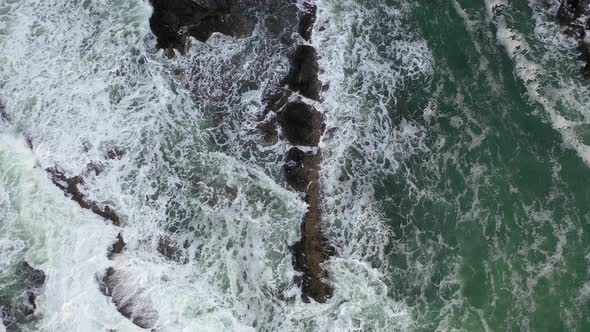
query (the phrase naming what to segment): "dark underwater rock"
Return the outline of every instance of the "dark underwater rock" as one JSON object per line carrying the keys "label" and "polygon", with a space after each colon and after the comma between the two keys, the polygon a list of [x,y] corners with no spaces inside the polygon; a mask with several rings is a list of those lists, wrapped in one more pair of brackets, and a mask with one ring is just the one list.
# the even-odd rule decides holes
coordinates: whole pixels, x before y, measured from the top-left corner
{"label": "dark underwater rock", "polygon": [[124,280],[126,276],[118,270],[110,266],[105,272],[103,276],[97,278],[100,291],[106,296],[111,298],[117,309],[122,315],[130,320],[136,325],[142,328],[149,329],[154,327],[158,319],[158,313],[153,307],[151,301],[141,293],[130,293],[131,291],[127,289]]}
{"label": "dark underwater rock", "polygon": [[302,7],[303,5],[303,9],[301,12],[298,27],[298,32],[304,40],[309,41],[311,40],[313,27],[315,23],[317,14],[317,6],[310,1],[304,1]]}
{"label": "dark underwater rock", "polygon": [[34,268],[24,261],[16,267],[15,273],[20,283],[17,287],[22,288],[22,292],[13,298],[0,297],[0,319],[7,331],[12,332],[20,331],[19,325],[29,322],[35,318],[35,312],[37,308],[37,296],[41,293],[46,280],[46,276],[44,272]]}
{"label": "dark underwater rock", "polygon": [[12,120],[6,109],[6,107],[4,103],[0,99],[0,118],[3,122],[10,123],[12,122]]}
{"label": "dark underwater rock", "polygon": [[121,224],[118,214],[107,205],[102,208],[96,203],[88,200],[78,187],[84,184],[83,178],[79,176],[69,177],[65,176],[65,174],[57,168],[54,167],[45,169],[51,176],[52,182],[74,201],[78,203],[81,208],[90,210],[94,213],[113,223],[113,225],[120,226]]}
{"label": "dark underwater rock", "polygon": [[[189,262],[185,254],[183,246],[180,246],[176,240],[169,236],[165,235],[159,237],[158,241],[157,250],[160,254],[170,260],[175,262],[184,263]],[[186,246],[189,243],[185,243]]]}
{"label": "dark underwater rock", "polygon": [[126,152],[125,150],[119,147],[115,146],[109,148],[106,153],[106,158],[112,160],[120,160],[124,155],[125,157]]}

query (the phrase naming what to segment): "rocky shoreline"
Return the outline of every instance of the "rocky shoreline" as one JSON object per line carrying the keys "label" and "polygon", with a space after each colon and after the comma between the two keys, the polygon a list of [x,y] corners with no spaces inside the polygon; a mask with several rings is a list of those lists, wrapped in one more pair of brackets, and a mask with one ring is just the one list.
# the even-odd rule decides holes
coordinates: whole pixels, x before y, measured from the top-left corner
{"label": "rocky shoreline", "polygon": [[[296,280],[302,288],[302,299],[308,303],[312,299],[318,302],[324,302],[332,296],[333,290],[327,281],[327,273],[322,264],[334,251],[322,233],[321,210],[320,161],[321,157],[319,142],[325,126],[323,115],[314,107],[320,100],[322,85],[318,77],[319,69],[317,51],[308,43],[311,39],[317,12],[316,6],[312,0],[271,0],[279,9],[280,14],[276,13],[265,19],[267,23],[271,22],[267,28],[272,32],[281,26],[294,21],[296,25],[293,29],[298,36],[281,36],[283,42],[292,45],[289,71],[279,85],[269,89],[263,101],[266,105],[259,128],[267,140],[274,140],[280,131],[283,137],[291,146],[285,157],[284,173],[286,182],[290,188],[301,193],[309,208],[301,224],[301,239],[291,246],[294,268],[303,274]],[[189,35],[205,43],[214,31],[233,37],[249,36],[258,20],[255,9],[265,5],[255,0],[179,0],[173,1],[151,0],[154,11],[150,21],[150,26],[157,39],[157,47],[164,49],[167,54],[173,54],[172,48],[183,54],[189,46]],[[286,22],[275,22],[280,17],[291,16]]]}

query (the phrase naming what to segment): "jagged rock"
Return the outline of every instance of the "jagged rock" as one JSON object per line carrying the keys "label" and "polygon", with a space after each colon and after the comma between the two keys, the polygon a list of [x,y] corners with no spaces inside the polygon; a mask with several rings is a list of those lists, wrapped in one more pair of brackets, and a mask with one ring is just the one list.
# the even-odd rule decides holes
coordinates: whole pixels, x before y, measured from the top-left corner
{"label": "jagged rock", "polygon": [[295,91],[308,98],[319,101],[322,84],[318,78],[319,68],[317,52],[311,45],[298,45],[291,57],[291,63],[290,70],[286,78],[285,82],[291,90]]}
{"label": "jagged rock", "polygon": [[590,13],[590,0],[563,0],[558,11],[558,17],[561,25],[566,27],[566,32],[579,38],[583,38],[584,31],[587,26],[588,16]]}
{"label": "jagged rock", "polygon": [[278,113],[278,121],[282,129],[285,136],[290,143],[294,145],[314,146],[318,145],[322,134],[323,126],[323,117],[321,113],[316,110],[313,106],[307,104],[299,100],[290,102]]}
{"label": "jagged rock", "polygon": [[154,10],[150,20],[150,26],[158,41],[157,47],[166,49],[173,48],[184,51],[187,36],[193,36],[198,40],[204,42],[208,40],[212,33],[217,32],[236,37],[250,35],[254,28],[255,21],[245,15],[249,6],[248,1],[222,0],[150,0]]}
{"label": "jagged rock", "polygon": [[112,259],[114,255],[116,255],[122,253],[126,245],[121,233],[120,232],[117,236],[117,240],[112,246],[107,255],[109,259]]}
{"label": "jagged rock", "polygon": [[63,172],[56,168],[47,168],[46,170],[51,176],[52,182],[74,201],[78,203],[81,208],[90,210],[94,213],[106,219],[111,221],[113,225],[120,226],[120,219],[117,213],[114,211],[107,205],[102,208],[98,206],[95,202],[88,201],[85,196],[80,190],[79,186],[84,184],[83,178],[79,176],[68,178]]}
{"label": "jagged rock", "polygon": [[305,193],[305,200],[308,205],[308,209],[301,226],[301,239],[291,246],[295,270],[302,272],[302,276],[296,280],[302,288],[302,297],[305,302],[309,302],[310,298],[321,304],[333,295],[333,289],[327,282],[327,273],[321,264],[334,254],[335,250],[326,239],[321,229],[321,199],[319,177],[320,162],[321,158],[319,152],[311,151],[306,152],[296,148],[291,148],[288,153],[285,167],[285,174],[288,184],[294,189]]}
{"label": "jagged rock", "polygon": [[303,9],[300,16],[298,27],[298,32],[304,40],[309,41],[311,40],[313,27],[314,26],[317,14],[317,6],[313,3],[309,1],[303,1]]}
{"label": "jagged rock", "polygon": [[264,22],[269,37],[279,39],[283,44],[288,45],[292,44],[296,41],[293,38],[293,33],[298,24],[297,16],[299,12],[299,9],[295,3],[287,4],[283,4],[290,1],[275,1],[275,3],[282,5],[275,10],[272,11],[272,14],[267,16]]}

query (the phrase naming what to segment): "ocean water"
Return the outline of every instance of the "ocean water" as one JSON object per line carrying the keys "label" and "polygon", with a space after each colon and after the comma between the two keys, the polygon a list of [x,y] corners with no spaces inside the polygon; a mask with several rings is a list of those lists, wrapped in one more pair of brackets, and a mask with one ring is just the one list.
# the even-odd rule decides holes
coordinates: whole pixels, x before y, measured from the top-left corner
{"label": "ocean water", "polygon": [[[295,192],[287,190],[281,171],[287,143],[265,141],[256,127],[265,89],[279,82],[288,70],[287,51],[279,42],[266,40],[261,24],[247,39],[215,35],[205,44],[194,42],[186,55],[169,58],[157,50],[148,23],[152,8],[142,0],[59,1],[49,0],[0,0],[0,101],[5,110],[0,123],[0,304],[16,308],[25,291],[18,267],[25,261],[46,274],[47,281],[38,295],[36,314],[0,329],[10,331],[143,331],[117,311],[110,298],[101,293],[98,280],[113,266],[118,276],[117,299],[132,302],[135,312],[153,322],[157,331],[586,331],[590,329],[590,109],[588,83],[579,76],[575,41],[562,34],[556,20],[558,0],[453,0],[431,1],[381,0],[316,0],[318,15],[312,41],[320,56],[320,78],[327,86],[317,107],[326,116],[326,130],[322,140],[322,207],[327,236],[339,254],[325,264],[336,293],[326,304],[302,302],[288,246],[300,237],[299,225],[307,208]],[[124,227],[112,226],[70,200],[53,184],[44,169],[57,166],[70,176],[84,175],[87,198],[113,207],[122,216]],[[110,261],[106,253],[120,231],[128,244],[124,252]],[[162,237],[178,249],[178,258],[171,261],[158,251]],[[106,158],[113,146],[126,151],[121,159]]]}

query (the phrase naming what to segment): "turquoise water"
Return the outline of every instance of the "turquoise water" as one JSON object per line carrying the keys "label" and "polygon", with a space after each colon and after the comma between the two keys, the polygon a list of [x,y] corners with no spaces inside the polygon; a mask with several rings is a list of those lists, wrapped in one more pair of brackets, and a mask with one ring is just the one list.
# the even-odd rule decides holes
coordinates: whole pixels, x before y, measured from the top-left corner
{"label": "turquoise water", "polygon": [[[322,82],[329,83],[317,108],[326,115],[326,133],[321,143],[323,216],[327,232],[339,255],[325,264],[336,292],[328,304],[301,303],[288,248],[299,236],[299,222],[306,209],[295,193],[284,188],[281,157],[289,146],[265,142],[255,127],[265,87],[278,83],[287,70],[284,44],[265,40],[263,28],[244,40],[215,35],[207,44],[194,43],[187,56],[170,59],[157,52],[148,25],[150,9],[145,2],[130,0],[73,3],[27,0],[0,0],[0,97],[11,120],[0,124],[0,302],[14,302],[24,290],[15,268],[25,260],[48,275],[35,317],[17,323],[22,331],[138,331],[98,289],[97,278],[111,265],[121,272],[121,295],[140,303],[138,311],[155,318],[160,331],[589,331],[590,323],[590,155],[587,150],[590,109],[588,83],[579,78],[574,41],[562,35],[556,21],[557,1],[459,0],[428,1],[378,0],[317,0],[318,18],[312,42],[319,52]],[[109,226],[62,195],[42,169],[59,164],[69,175],[87,174],[85,191],[91,199],[114,206],[123,216],[124,228]],[[183,262],[166,260],[158,251],[158,238],[164,235],[183,246]],[[121,230],[128,244],[125,252],[110,262],[105,252]],[[120,146],[128,152],[121,161],[104,158],[105,147]],[[104,169],[98,176],[84,173],[91,161]],[[33,152],[26,147],[25,135],[34,141]]]}

